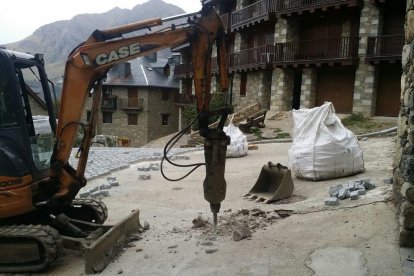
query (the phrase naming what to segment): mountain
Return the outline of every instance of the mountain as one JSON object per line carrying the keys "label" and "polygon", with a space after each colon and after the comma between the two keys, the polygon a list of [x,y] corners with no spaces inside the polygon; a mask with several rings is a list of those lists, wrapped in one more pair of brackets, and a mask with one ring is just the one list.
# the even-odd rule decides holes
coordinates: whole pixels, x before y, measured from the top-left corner
{"label": "mountain", "polygon": [[25,52],[36,53],[43,53],[45,58],[46,68],[49,78],[55,81],[63,75],[65,61],[71,50],[82,42],[86,40],[95,29],[105,29],[142,20],[159,17],[163,18],[185,13],[184,10],[174,5],[166,3],[161,0],[151,0],[147,2],[136,6],[132,9],[121,9],[117,7],[105,13],[93,14],[82,14],[74,16],[72,19],[59,21],[45,25],[39,28],[30,36],[20,41],[5,45],[9,49]]}

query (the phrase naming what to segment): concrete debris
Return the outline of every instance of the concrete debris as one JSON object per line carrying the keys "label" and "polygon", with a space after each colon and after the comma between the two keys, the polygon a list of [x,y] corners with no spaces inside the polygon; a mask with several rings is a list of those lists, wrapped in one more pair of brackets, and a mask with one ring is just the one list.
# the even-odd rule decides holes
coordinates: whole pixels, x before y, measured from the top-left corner
{"label": "concrete debris", "polygon": [[102,190],[100,191],[102,196],[107,197],[109,196],[109,191],[107,190]]}
{"label": "concrete debris", "polygon": [[149,230],[150,228],[150,224],[146,221],[144,221],[143,229],[145,230]]}
{"label": "concrete debris", "polygon": [[357,200],[361,195],[365,195],[367,190],[373,189],[376,185],[369,180],[371,179],[363,179],[361,180],[351,181],[343,185],[341,184],[335,186],[331,186],[329,189],[330,198],[325,199],[325,205],[330,206],[335,206],[339,205],[339,201],[347,198],[351,198],[351,200]]}
{"label": "concrete debris", "polygon": [[384,178],[383,180],[384,184],[393,184],[393,178],[391,177],[389,178]]}
{"label": "concrete debris", "polygon": [[232,226],[233,235],[232,233],[233,240],[238,241],[252,236],[252,234],[249,228],[243,225],[240,225],[236,224]]}
{"label": "concrete debris", "polygon": [[205,227],[208,223],[208,221],[200,216],[196,217],[198,218],[193,219],[192,224],[193,222],[193,228],[200,228]]}
{"label": "concrete debris", "polygon": [[109,181],[115,181],[116,180],[116,176],[108,176],[107,179]]}
{"label": "concrete debris", "polygon": [[206,242],[202,242],[201,245],[208,246],[212,246],[213,244],[213,242],[209,241],[204,241]]}
{"label": "concrete debris", "polygon": [[216,248],[212,249],[206,249],[205,252],[209,254],[212,253],[216,252],[219,250]]}

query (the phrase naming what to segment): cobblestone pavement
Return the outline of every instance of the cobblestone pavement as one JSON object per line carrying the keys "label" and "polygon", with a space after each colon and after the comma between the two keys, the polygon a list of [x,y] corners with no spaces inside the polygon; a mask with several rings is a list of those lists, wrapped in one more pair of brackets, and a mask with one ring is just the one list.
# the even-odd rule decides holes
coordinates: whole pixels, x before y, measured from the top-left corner
{"label": "cobblestone pavement", "polygon": [[[109,148],[93,147],[90,151],[85,174],[85,178],[88,180],[111,173],[113,171],[119,170],[127,168],[133,163],[157,160],[161,160],[163,155],[163,148],[121,148],[117,147]],[[199,150],[198,148],[172,148],[168,155],[171,156],[182,154],[192,151]],[[71,155],[69,162],[75,169],[79,161],[75,156],[77,150],[74,150]]]}

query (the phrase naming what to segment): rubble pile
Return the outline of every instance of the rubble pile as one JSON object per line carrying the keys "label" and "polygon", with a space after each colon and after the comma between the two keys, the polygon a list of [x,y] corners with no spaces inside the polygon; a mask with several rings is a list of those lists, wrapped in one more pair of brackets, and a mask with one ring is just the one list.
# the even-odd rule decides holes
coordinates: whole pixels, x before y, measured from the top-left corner
{"label": "rubble pile", "polygon": [[[259,230],[264,230],[271,225],[281,219],[288,217],[294,213],[290,210],[282,210],[264,211],[255,207],[254,209],[243,209],[233,212],[229,209],[224,211],[224,214],[219,216],[219,223],[217,229],[217,236],[231,236],[233,240],[237,241],[242,239],[251,237],[253,233]],[[199,216],[199,217],[193,220],[193,229],[201,229],[203,237],[212,235],[213,224],[208,220],[206,220]]]}
{"label": "rubble pile", "polygon": [[335,186],[330,186],[329,193],[330,197],[325,199],[325,205],[331,206],[335,206],[339,205],[339,201],[348,198],[352,200],[357,200],[361,195],[365,195],[367,190],[375,189],[376,185],[369,180],[371,179],[364,179],[362,180],[351,181],[344,185],[340,184]]}

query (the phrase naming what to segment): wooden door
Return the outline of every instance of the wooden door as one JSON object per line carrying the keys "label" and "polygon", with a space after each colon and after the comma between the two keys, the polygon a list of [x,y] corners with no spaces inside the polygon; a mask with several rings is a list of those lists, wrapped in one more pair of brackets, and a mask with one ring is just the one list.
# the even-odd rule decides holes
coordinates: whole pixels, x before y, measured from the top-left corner
{"label": "wooden door", "polygon": [[379,77],[377,92],[377,96],[376,109],[375,116],[389,116],[394,117],[398,116],[400,108],[401,82],[401,72],[400,65],[392,64],[388,64],[381,67]]}
{"label": "wooden door", "polygon": [[316,100],[316,106],[322,105],[325,101],[332,102],[334,106],[337,113],[348,114],[352,113],[353,99],[354,88],[355,74],[355,68],[351,67],[347,67],[330,67],[320,68],[318,71],[317,83]]}

